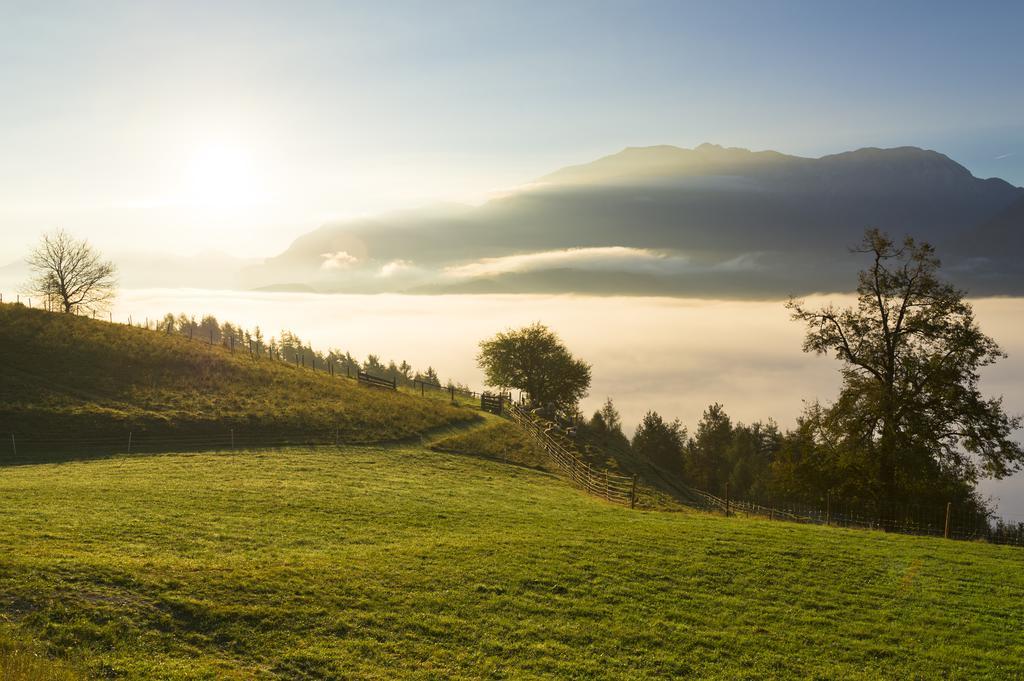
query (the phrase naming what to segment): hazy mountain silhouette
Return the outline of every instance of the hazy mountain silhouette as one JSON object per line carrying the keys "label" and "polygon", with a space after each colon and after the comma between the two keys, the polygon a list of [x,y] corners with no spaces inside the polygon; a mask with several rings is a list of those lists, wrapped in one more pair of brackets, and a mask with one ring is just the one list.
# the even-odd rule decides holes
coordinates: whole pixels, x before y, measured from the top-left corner
{"label": "hazy mountain silhouette", "polygon": [[[1024,229],[1024,190],[999,179],[979,179],[944,154],[915,148],[863,149],[815,159],[704,144],[692,150],[666,146],[630,148],[590,163],[560,169],[515,192],[475,208],[449,207],[327,225],[296,240],[288,250],[245,274],[250,286],[302,281],[323,290],[514,291],[566,291],[748,296],[850,289],[856,264],[845,252],[869,226],[933,241],[956,278],[977,293],[1024,293],[1024,276],[1007,249],[1019,247]],[[512,255],[535,254],[579,248],[602,249],[618,246],[644,250],[636,264],[619,256],[612,267],[599,249],[589,262],[586,253],[568,253],[562,263],[557,255],[492,262]],[[740,270],[722,265],[747,257],[750,265]],[[486,267],[464,267],[479,262],[491,263]]]}

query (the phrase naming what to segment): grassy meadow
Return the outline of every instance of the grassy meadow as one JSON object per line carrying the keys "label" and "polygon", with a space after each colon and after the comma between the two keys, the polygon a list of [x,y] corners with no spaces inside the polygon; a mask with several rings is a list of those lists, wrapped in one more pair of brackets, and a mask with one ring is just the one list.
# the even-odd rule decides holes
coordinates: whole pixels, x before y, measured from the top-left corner
{"label": "grassy meadow", "polygon": [[126,457],[0,468],[0,605],[6,637],[32,643],[61,661],[51,678],[61,678],[68,666],[85,678],[645,678],[1013,678],[1024,674],[1024,551],[1014,548],[678,512],[631,511],[582,495],[550,473],[480,458],[397,444]]}
{"label": "grassy meadow", "polygon": [[473,428],[464,428],[437,440],[430,445],[431,449],[439,452],[463,454],[554,472],[558,470],[545,453],[528,434],[509,420],[486,413],[482,413],[486,421],[482,426]]}
{"label": "grassy meadow", "polygon": [[[234,351],[174,335],[6,304],[0,306],[0,353],[5,366],[0,388],[0,434],[7,439],[12,432],[25,443],[21,451],[28,451],[32,440],[64,438],[86,445],[96,439],[133,434],[137,448],[145,446],[146,438],[222,437],[234,429],[241,441],[314,434],[343,442],[376,442],[406,438],[429,430],[477,420],[475,413],[440,399],[428,400],[409,394],[363,387],[351,380],[251,356],[239,348]],[[0,461],[9,446],[0,444]]]}

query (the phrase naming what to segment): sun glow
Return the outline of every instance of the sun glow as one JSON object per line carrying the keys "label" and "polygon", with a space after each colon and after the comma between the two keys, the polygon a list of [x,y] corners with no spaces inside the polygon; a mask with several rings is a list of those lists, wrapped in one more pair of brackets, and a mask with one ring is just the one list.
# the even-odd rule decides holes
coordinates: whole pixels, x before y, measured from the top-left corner
{"label": "sun glow", "polygon": [[266,201],[266,192],[251,154],[241,147],[222,144],[212,144],[200,148],[193,154],[186,165],[184,175],[185,202],[193,207],[204,211],[218,213],[237,213],[261,204]]}

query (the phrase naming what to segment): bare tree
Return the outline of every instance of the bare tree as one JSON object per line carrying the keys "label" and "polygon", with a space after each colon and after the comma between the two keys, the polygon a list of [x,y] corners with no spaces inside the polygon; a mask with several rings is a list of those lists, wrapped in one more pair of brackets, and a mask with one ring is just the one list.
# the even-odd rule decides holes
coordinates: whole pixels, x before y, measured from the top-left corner
{"label": "bare tree", "polygon": [[34,275],[29,285],[29,291],[46,299],[52,304],[59,304],[63,312],[96,311],[103,308],[115,295],[117,284],[115,266],[109,261],[103,260],[100,254],[85,241],[79,241],[61,229],[54,233],[44,235],[40,244],[26,260]]}

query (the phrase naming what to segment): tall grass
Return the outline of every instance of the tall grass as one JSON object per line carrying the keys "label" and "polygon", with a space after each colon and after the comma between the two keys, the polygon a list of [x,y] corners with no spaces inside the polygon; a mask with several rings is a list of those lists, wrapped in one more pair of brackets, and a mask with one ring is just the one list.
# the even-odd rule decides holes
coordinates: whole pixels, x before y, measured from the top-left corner
{"label": "tall grass", "polygon": [[0,632],[0,681],[78,681],[85,678],[65,662],[46,657],[40,650],[40,646],[29,644],[6,632]]}

